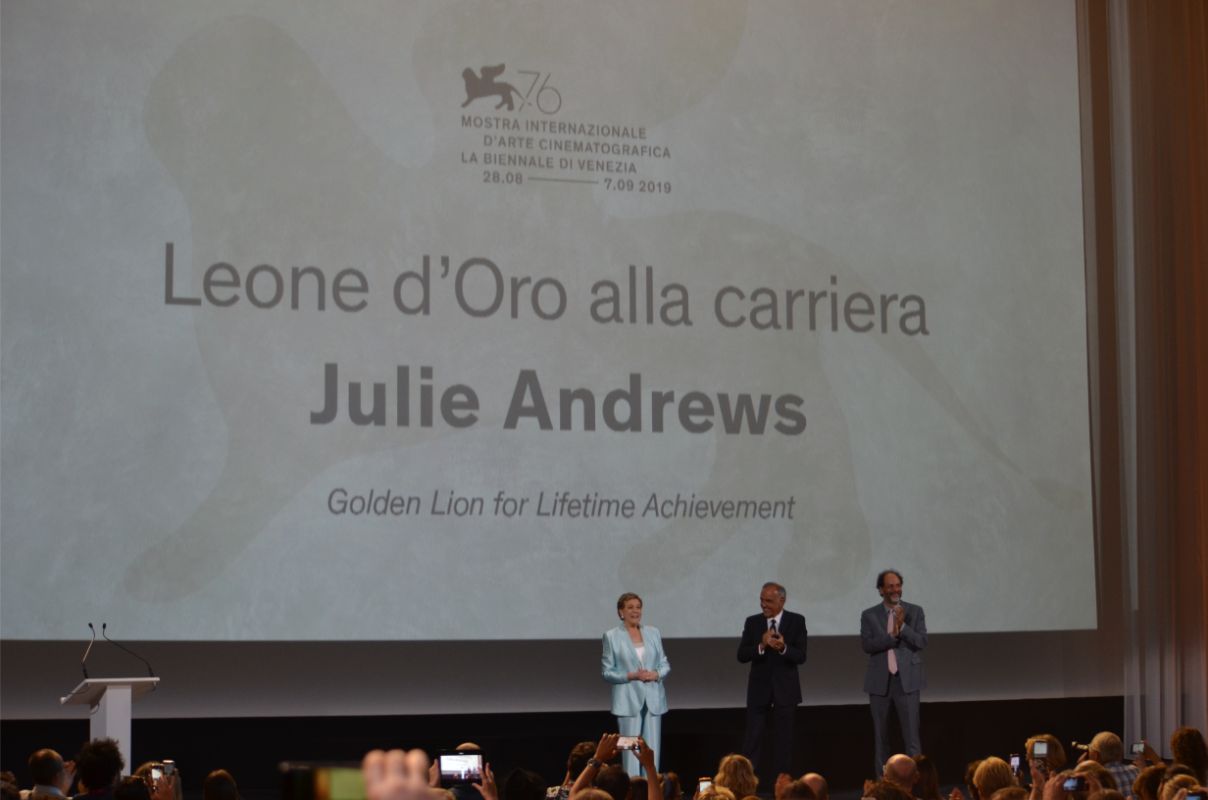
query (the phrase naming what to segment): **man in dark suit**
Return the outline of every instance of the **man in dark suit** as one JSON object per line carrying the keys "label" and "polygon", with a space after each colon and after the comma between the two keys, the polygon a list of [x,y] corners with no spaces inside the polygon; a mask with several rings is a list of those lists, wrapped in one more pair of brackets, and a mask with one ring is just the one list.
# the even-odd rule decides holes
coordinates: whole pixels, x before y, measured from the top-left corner
{"label": "man in dark suit", "polygon": [[743,753],[758,767],[766,721],[770,710],[774,729],[773,758],[773,775],[790,772],[794,718],[796,707],[802,699],[797,667],[806,660],[807,631],[804,616],[784,609],[787,591],[779,584],[770,582],[763,585],[760,595],[761,613],[747,618],[737,653],[738,662],[750,664],[747,695],[746,729]]}
{"label": "man in dark suit", "polygon": [[919,734],[919,695],[925,684],[925,678],[922,652],[928,642],[923,608],[902,601],[902,576],[897,570],[889,569],[878,574],[876,586],[883,602],[864,611],[861,616],[861,641],[864,652],[869,656],[863,689],[869,694],[876,746],[874,775],[879,775],[890,754],[888,727],[890,704],[896,708],[906,752],[913,757],[922,752]]}

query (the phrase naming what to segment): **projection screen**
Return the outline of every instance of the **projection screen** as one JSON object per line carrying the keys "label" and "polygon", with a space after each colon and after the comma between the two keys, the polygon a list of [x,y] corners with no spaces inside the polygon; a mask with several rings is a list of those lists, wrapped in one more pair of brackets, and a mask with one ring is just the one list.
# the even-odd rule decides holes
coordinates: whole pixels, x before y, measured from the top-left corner
{"label": "projection screen", "polygon": [[398,640],[573,639],[599,636],[618,593],[635,590],[666,637],[732,637],[764,579],[782,582],[814,635],[850,634],[880,568],[896,566],[935,632],[1083,629],[1096,627],[1076,41],[1072,3],[612,2],[4,2],[2,56],[2,636],[7,639],[78,639],[86,621],[106,619],[131,640]]}

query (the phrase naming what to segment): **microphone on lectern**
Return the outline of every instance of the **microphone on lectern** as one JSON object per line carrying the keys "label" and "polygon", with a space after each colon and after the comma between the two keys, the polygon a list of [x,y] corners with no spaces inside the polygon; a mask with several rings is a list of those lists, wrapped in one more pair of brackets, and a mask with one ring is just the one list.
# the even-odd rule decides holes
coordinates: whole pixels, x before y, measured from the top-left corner
{"label": "microphone on lectern", "polygon": [[91,639],[81,659],[81,668],[85,679],[89,678],[88,672],[86,666],[86,661],[95,642],[95,629],[93,623],[89,622],[87,624],[91,632]]}
{"label": "microphone on lectern", "polygon": [[155,674],[150,663],[144,658],[125,646],[107,636],[106,629],[108,623],[102,623],[102,635],[105,640],[127,653],[142,661],[147,668],[150,677],[155,677]]}

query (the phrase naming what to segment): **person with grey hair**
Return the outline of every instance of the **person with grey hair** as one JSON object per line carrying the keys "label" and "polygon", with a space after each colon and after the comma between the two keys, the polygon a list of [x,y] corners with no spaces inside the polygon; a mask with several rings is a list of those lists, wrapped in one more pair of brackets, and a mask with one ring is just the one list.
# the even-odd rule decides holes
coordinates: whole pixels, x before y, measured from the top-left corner
{"label": "person with grey hair", "polygon": [[889,715],[891,706],[895,706],[907,755],[916,756],[922,752],[919,730],[920,692],[926,684],[923,663],[923,651],[927,643],[925,616],[921,606],[903,602],[901,598],[903,581],[900,573],[894,569],[886,569],[878,575],[875,585],[883,601],[863,611],[861,617],[861,645],[868,658],[863,690],[868,694],[874,725],[876,770],[889,759]]}
{"label": "person with grey hair", "polygon": [[1107,731],[1102,731],[1095,735],[1089,745],[1084,757],[1088,760],[1097,762],[1107,769],[1112,775],[1116,782],[1117,787],[1126,792],[1133,784],[1139,773],[1138,769],[1130,763],[1125,762],[1123,743],[1117,734]]}
{"label": "person with grey hair", "polygon": [[769,581],[761,587],[760,600],[761,613],[746,618],[737,654],[738,662],[750,664],[746,703],[746,725],[743,754],[758,767],[768,715],[772,717],[774,737],[771,775],[790,772],[794,717],[802,698],[797,666],[806,661],[807,630],[804,616],[784,609],[787,594],[783,585]]}

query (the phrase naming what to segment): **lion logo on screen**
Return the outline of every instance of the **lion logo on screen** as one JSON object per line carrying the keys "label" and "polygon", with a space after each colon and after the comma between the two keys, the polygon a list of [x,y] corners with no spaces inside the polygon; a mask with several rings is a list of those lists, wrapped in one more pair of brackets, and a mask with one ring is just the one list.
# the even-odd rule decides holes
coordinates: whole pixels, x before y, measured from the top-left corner
{"label": "lion logo on screen", "polygon": [[519,96],[519,92],[510,83],[495,81],[503,72],[505,68],[504,63],[494,66],[483,66],[478,75],[469,67],[463,70],[462,75],[465,84],[466,98],[461,107],[464,108],[476,99],[498,96],[500,100],[495,109],[505,108],[510,111],[514,110],[513,94]]}

